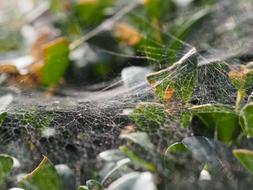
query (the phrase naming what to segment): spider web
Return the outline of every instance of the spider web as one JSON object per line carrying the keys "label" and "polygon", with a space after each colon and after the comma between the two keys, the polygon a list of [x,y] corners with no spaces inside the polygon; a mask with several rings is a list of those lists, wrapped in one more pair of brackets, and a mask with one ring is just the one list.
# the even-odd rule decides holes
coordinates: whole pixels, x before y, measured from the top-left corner
{"label": "spider web", "polygon": [[[0,152],[12,155],[20,161],[21,167],[15,173],[31,171],[41,158],[41,153],[47,156],[56,164],[63,163],[69,165],[75,172],[79,182],[84,183],[86,179],[91,178],[93,169],[96,165],[96,156],[104,150],[115,148],[119,146],[121,142],[118,139],[121,129],[131,122],[123,110],[132,109],[140,102],[145,101],[153,101],[153,92],[145,81],[135,86],[130,89],[124,86],[110,90],[103,90],[99,92],[83,92],[77,89],[71,89],[71,95],[66,97],[54,97],[50,100],[43,99],[42,92],[17,93],[12,91],[8,92],[14,95],[14,100],[7,110],[9,115],[6,120],[0,128]],[[179,58],[184,56],[191,48],[198,48],[198,82],[194,91],[191,102],[194,104],[217,103],[233,104],[235,100],[236,91],[230,82],[228,76],[229,67],[234,64],[246,63],[252,60],[253,30],[252,26],[253,22],[253,4],[251,0],[244,0],[240,1],[232,0],[223,0],[216,3],[213,7],[213,13],[198,28],[191,32],[190,37],[184,41],[177,39],[182,45],[181,50],[177,53]],[[146,59],[152,62],[158,62],[162,60],[151,60],[152,53],[147,50],[144,54],[141,48],[139,51],[143,53],[141,56],[124,54],[107,50],[100,50],[116,56],[122,56],[133,59]],[[169,51],[166,47],[149,46],[144,49],[149,50],[157,49],[160,52]],[[161,31],[168,38],[174,38],[176,37],[168,33],[166,29]],[[167,53],[162,53],[163,61],[170,60]],[[173,72],[167,76],[176,76]],[[117,84],[125,81],[120,80]],[[109,86],[112,88],[116,83]]]}

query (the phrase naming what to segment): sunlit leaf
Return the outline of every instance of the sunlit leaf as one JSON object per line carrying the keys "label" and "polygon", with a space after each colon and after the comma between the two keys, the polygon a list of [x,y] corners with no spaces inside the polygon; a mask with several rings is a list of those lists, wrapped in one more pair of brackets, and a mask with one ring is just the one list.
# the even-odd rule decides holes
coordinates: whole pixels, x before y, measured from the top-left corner
{"label": "sunlit leaf", "polygon": [[44,54],[44,64],[41,73],[41,83],[46,86],[51,86],[57,84],[59,81],[63,76],[69,64],[69,56],[68,58],[69,52],[69,44],[67,39],[63,38],[59,38],[43,46]]}
{"label": "sunlit leaf", "polygon": [[13,160],[10,156],[6,155],[0,154],[0,184],[2,184],[7,176],[8,176],[12,169],[13,165]]}
{"label": "sunlit leaf", "polygon": [[233,152],[234,155],[240,162],[244,167],[245,168],[252,174],[253,174],[253,151],[249,150],[241,149],[237,149],[233,150]]}
{"label": "sunlit leaf", "polygon": [[193,115],[198,117],[204,125],[215,133],[217,132],[218,138],[220,140],[226,143],[228,143],[232,141],[234,136],[235,136],[239,129],[239,118],[235,111],[233,107],[228,106],[219,104],[205,104],[207,105],[194,106],[189,110],[191,110]]}
{"label": "sunlit leaf", "polygon": [[193,49],[187,53],[183,58],[174,64],[170,67],[166,69],[147,75],[147,78],[149,82],[153,88],[155,93],[159,98],[161,100],[166,102],[167,101],[171,101],[172,99],[181,100],[185,102],[189,101],[191,97],[197,81],[198,71],[197,66],[198,64],[196,55],[196,51],[197,50]]}
{"label": "sunlit leaf", "polygon": [[44,156],[43,160],[41,162],[36,169],[29,174],[24,177],[20,182],[20,186],[25,189],[28,190],[62,190],[62,186],[59,175],[58,174],[54,166],[48,158]]}

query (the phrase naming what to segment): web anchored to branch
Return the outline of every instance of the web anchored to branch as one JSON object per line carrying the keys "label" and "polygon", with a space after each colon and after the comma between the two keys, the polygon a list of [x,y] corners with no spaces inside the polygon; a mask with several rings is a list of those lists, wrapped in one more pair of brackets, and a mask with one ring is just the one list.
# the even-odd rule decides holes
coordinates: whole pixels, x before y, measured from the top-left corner
{"label": "web anchored to branch", "polygon": [[[8,109],[9,115],[0,128],[0,152],[12,155],[18,159],[22,164],[21,172],[29,172],[33,167],[32,163],[41,159],[41,154],[47,155],[54,163],[66,163],[74,169],[79,179],[83,182],[92,175],[92,170],[95,166],[97,154],[104,150],[118,147],[120,143],[118,137],[122,128],[131,122],[127,115],[129,109],[133,109],[138,103],[154,101],[152,87],[148,85],[143,73],[143,79],[131,86],[126,85],[128,78],[123,78],[115,84],[110,84],[108,88],[98,92],[80,92],[80,90],[72,89],[71,96],[53,98],[49,101],[41,99],[40,93],[16,93],[14,101]],[[245,64],[253,60],[252,48],[253,44],[253,13],[253,4],[251,0],[238,1],[234,0],[222,0],[213,5],[206,16],[208,17],[183,40],[167,31],[168,26],[158,29],[162,36],[171,43],[179,43],[180,48],[175,49],[169,48],[175,46],[163,45],[158,39],[150,38],[148,34],[141,34],[146,41],[137,48],[137,54],[130,54],[104,49],[97,50],[110,55],[124,57],[133,60],[139,59],[154,63],[160,68],[167,69],[166,77],[158,81],[155,85],[163,85],[165,80],[172,81],[176,78],[184,79],[190,73],[197,72],[196,84],[189,102],[193,104],[222,103],[227,104],[234,104],[236,97],[236,90],[230,81],[228,75],[229,70],[238,64]],[[189,69],[188,65],[174,69],[194,54],[198,64],[194,71]],[[190,76],[181,81],[178,85],[187,83],[194,76]],[[150,22],[144,18],[139,18],[137,13],[131,14],[146,23]],[[204,14],[198,10],[194,11],[196,17]],[[164,129],[159,129],[154,132],[160,136]],[[134,80],[129,72],[129,80]],[[120,83],[125,84],[115,89]],[[177,62],[173,65],[175,58]],[[85,41],[86,37],[80,41]],[[99,28],[99,32],[103,29]]]}

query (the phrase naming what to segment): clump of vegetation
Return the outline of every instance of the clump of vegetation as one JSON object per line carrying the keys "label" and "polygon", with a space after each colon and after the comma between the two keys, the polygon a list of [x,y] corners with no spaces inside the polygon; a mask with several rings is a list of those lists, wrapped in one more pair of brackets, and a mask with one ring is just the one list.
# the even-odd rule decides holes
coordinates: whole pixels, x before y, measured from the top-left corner
{"label": "clump of vegetation", "polygon": [[[36,148],[42,141],[49,146],[68,141],[66,154],[69,159],[53,159],[59,162],[68,161],[76,173],[64,165],[64,170],[53,164],[46,154],[34,170],[17,180],[13,176],[20,172],[16,167],[21,163],[11,155],[0,154],[0,187],[7,188],[14,186],[28,190],[59,190],[68,188],[65,183],[73,184],[71,188],[81,190],[172,189],[245,189],[252,185],[253,163],[252,137],[253,133],[253,117],[252,88],[253,84],[252,65],[253,57],[248,48],[248,40],[252,31],[246,26],[253,18],[238,15],[252,11],[253,6],[251,0],[244,0],[236,6],[233,1],[197,0],[187,1],[183,4],[176,0],[151,0],[135,1],[113,0],[82,0],[76,1],[52,0],[44,12],[35,18],[26,17],[14,30],[21,35],[20,28],[30,25],[35,30],[36,20],[45,21],[44,14],[50,17],[49,30],[37,32],[37,38],[26,50],[28,58],[20,67],[15,57],[11,60],[3,59],[0,65],[1,83],[4,89],[19,89],[24,94],[39,93],[40,97],[52,98],[57,106],[62,98],[65,104],[70,97],[68,89],[84,87],[85,91],[113,94],[99,107],[101,100],[80,101],[75,95],[71,100],[92,120],[86,121],[82,118],[82,111],[68,114],[74,117],[57,131],[65,139],[55,139],[54,122],[61,122],[65,111],[50,111],[43,114],[38,111],[26,110],[15,115],[7,109],[13,100],[12,95],[1,96],[0,117],[1,131],[11,128],[9,120],[14,119],[15,133],[23,135],[19,130],[23,127],[28,132],[32,126],[36,134],[37,145],[32,137],[26,142],[31,152],[36,152]],[[97,167],[93,174],[80,179],[87,168],[83,168],[83,159],[87,159],[88,151],[93,152],[96,147],[92,146],[85,147],[82,143],[91,140],[78,128],[80,124],[89,123],[82,126],[93,135],[99,131],[111,129],[115,134],[111,135],[116,145],[109,145],[103,139],[105,135],[93,141],[95,146],[105,146],[106,150],[97,155]],[[152,71],[136,86],[121,86],[122,93],[116,93],[117,88],[109,91],[120,83],[110,84],[122,69],[133,65],[141,66]],[[15,39],[8,46],[4,43],[0,44],[0,53],[15,50],[21,52],[21,47],[26,47],[22,40],[18,46]],[[123,110],[124,114],[116,113],[113,119],[101,116],[93,117],[111,105],[114,110]],[[75,142],[69,142],[64,127],[74,131]],[[82,104],[91,104],[89,113]],[[239,36],[246,36],[238,44]],[[236,47],[223,47],[227,43]],[[231,9],[233,16],[228,12],[222,10]],[[99,119],[106,122],[102,127]],[[81,154],[77,151],[88,148]],[[237,23],[238,18],[246,20]],[[8,146],[8,137],[4,145]],[[127,105],[121,108],[118,104]],[[209,32],[211,26],[215,30]],[[142,93],[144,98],[139,98]],[[78,145],[77,149],[73,144]]]}

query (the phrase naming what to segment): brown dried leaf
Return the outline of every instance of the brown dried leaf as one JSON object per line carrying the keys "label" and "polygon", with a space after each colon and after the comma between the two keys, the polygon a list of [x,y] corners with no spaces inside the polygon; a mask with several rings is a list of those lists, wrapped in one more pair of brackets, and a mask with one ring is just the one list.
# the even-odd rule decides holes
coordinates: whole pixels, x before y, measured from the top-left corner
{"label": "brown dried leaf", "polygon": [[6,73],[7,74],[14,74],[15,75],[19,73],[17,67],[15,65],[11,64],[7,64],[9,63],[5,64],[1,64],[0,67],[0,74]]}
{"label": "brown dried leaf", "polygon": [[28,72],[35,77],[38,83],[40,83],[42,80],[42,71],[44,64],[44,62],[43,61],[39,61],[33,64],[28,67]]}
{"label": "brown dried leaf", "polygon": [[32,46],[30,52],[31,54],[34,58],[35,62],[39,61],[43,59],[43,48],[42,46],[50,41],[49,40],[49,39],[51,35],[51,33],[49,29],[46,29],[41,32]]}
{"label": "brown dried leaf", "polygon": [[116,25],[115,32],[117,37],[122,41],[128,45],[131,46],[135,46],[141,41],[142,37],[140,33],[134,28],[125,23],[119,23],[117,24]]}
{"label": "brown dried leaf", "polygon": [[175,90],[174,92],[174,89],[170,88],[169,88],[167,89],[166,89],[164,98],[164,102],[165,100],[166,102],[171,100],[173,98]]}
{"label": "brown dried leaf", "polygon": [[121,130],[121,134],[129,134],[135,132],[135,129],[133,125],[128,125]]}
{"label": "brown dried leaf", "polygon": [[9,84],[10,85],[24,88],[25,89],[29,89],[37,87],[37,83],[38,84],[36,80],[31,74],[21,75],[20,74],[14,77],[9,78],[8,82]]}

